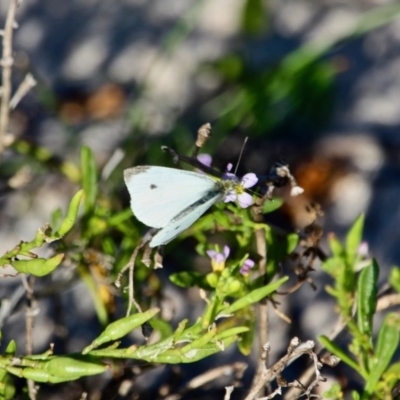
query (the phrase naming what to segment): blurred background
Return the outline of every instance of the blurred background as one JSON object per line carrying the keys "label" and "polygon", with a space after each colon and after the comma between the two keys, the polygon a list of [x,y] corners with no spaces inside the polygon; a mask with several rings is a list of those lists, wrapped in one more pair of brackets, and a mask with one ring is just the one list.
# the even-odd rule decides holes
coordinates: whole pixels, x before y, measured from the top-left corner
{"label": "blurred background", "polygon": [[[18,11],[14,42],[15,62],[13,76],[15,87],[27,72],[31,72],[39,83],[12,113],[10,130],[18,137],[48,150],[56,160],[79,160],[79,147],[86,143],[93,151],[100,166],[104,166],[118,147],[125,151],[124,165],[128,167],[139,164],[172,165],[172,161],[160,151],[160,145],[169,145],[186,154],[191,150],[198,126],[211,122],[213,136],[205,150],[213,155],[214,164],[223,170],[229,161],[236,163],[245,136],[249,137],[239,172],[266,173],[275,161],[282,159],[288,162],[298,182],[306,190],[303,195],[287,201],[283,211],[274,221],[289,231],[304,227],[310,221],[305,207],[312,202],[320,203],[325,213],[321,221],[325,233],[334,232],[341,237],[360,213],[366,213],[365,237],[371,255],[377,258],[382,270],[382,280],[389,266],[399,264],[400,178],[400,6],[397,0],[143,0],[25,0]],[[37,228],[50,219],[51,209],[65,206],[76,187],[56,172],[34,170],[34,179],[27,190],[1,197],[0,251],[10,250],[20,239],[32,239]],[[323,304],[316,302],[303,314],[302,325],[308,336],[321,327],[313,317],[316,307],[323,316]],[[24,159],[21,149],[5,154],[6,174],[20,166]],[[292,299],[293,305],[316,298],[316,293],[301,290]],[[91,302],[76,294],[83,308],[79,313],[92,314]],[[120,176],[115,179],[125,206],[129,201]],[[0,18],[4,22],[9,3],[0,2]],[[44,335],[39,341],[45,344],[48,338]]]}

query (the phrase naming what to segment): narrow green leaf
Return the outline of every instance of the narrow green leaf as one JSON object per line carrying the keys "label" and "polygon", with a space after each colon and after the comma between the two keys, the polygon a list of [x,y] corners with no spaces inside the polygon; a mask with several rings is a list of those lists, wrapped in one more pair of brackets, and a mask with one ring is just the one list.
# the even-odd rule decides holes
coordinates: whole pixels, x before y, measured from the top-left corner
{"label": "narrow green leaf", "polygon": [[215,324],[212,324],[206,333],[198,338],[194,340],[190,343],[182,347],[181,350],[182,353],[185,354],[189,353],[192,350],[197,348],[201,348],[207,345],[211,340],[215,339],[215,337],[217,333],[217,328]]}
{"label": "narrow green leaf", "polygon": [[268,25],[268,11],[264,4],[264,0],[246,0],[242,14],[242,29],[244,33],[251,35],[258,35],[265,31]]}
{"label": "narrow green leaf", "polygon": [[322,335],[318,337],[318,339],[325,348],[331,353],[339,358],[348,365],[356,371],[360,373],[360,369],[357,363],[345,352],[338,346],[327,337],[323,335]]}
{"label": "narrow green leaf", "polygon": [[143,313],[139,313],[131,315],[127,317],[122,318],[109,324],[101,334],[91,344],[83,350],[82,354],[86,354],[93,349],[105,343],[112,341],[117,340],[123,337],[130,332],[143,324],[152,318],[156,314],[159,312],[159,308],[153,308]]}
{"label": "narrow green leaf", "polygon": [[86,268],[80,267],[77,270],[79,274],[81,279],[86,285],[93,300],[94,305],[98,319],[102,325],[106,325],[108,322],[108,312],[101,293],[98,289],[98,283]]}
{"label": "narrow green leaf", "polygon": [[283,203],[283,199],[279,198],[273,198],[272,200],[268,200],[264,203],[262,211],[263,215],[264,214],[270,213],[276,210],[281,207]]}
{"label": "narrow green leaf", "polygon": [[282,284],[288,280],[288,277],[284,277],[277,281],[260,288],[254,290],[248,294],[239,299],[229,306],[223,309],[219,312],[219,316],[231,314],[243,308],[248,306],[261,300],[278,289]]}
{"label": "narrow green leaf", "polygon": [[286,236],[287,246],[287,254],[291,254],[294,251],[298,244],[299,240],[299,235],[295,233],[291,233]]}
{"label": "narrow green leaf", "polygon": [[84,203],[85,213],[86,213],[93,209],[96,201],[97,193],[97,174],[96,163],[92,152],[90,148],[86,146],[83,146],[81,152],[82,183],[83,190],[85,194]]}
{"label": "narrow green leaf", "polygon": [[355,262],[356,257],[362,238],[364,223],[365,218],[363,213],[356,220],[353,224],[348,233],[346,237],[346,248],[347,260],[350,266]]}
{"label": "narrow green leaf", "polygon": [[329,240],[329,245],[332,253],[335,258],[342,258],[344,255],[344,250],[342,245],[335,235],[334,234],[330,234],[328,238]]}
{"label": "narrow green leaf", "polygon": [[56,356],[48,361],[43,362],[41,369],[56,377],[63,378],[67,380],[74,380],[84,376],[90,376],[102,373],[109,369],[109,366],[101,362],[90,357],[86,358],[81,356]]}
{"label": "narrow green leaf", "polygon": [[219,343],[214,342],[210,342],[200,348],[194,348],[186,353],[182,353],[181,349],[175,349],[167,350],[163,353],[157,354],[150,358],[146,358],[147,361],[152,362],[166,363],[170,364],[185,363],[193,363],[200,360],[210,356],[213,354],[220,352],[225,349],[237,340],[237,336],[231,336],[228,338],[223,340]]}
{"label": "narrow green leaf", "polygon": [[400,293],[400,268],[398,267],[394,267],[391,271],[390,273],[389,280],[390,285],[399,293]]}
{"label": "narrow green leaf", "polygon": [[126,209],[120,212],[114,214],[109,218],[108,219],[108,225],[110,226],[114,226],[118,225],[126,220],[128,220],[132,218],[132,210],[129,208]]}
{"label": "narrow green leaf", "polygon": [[374,360],[371,366],[371,373],[367,381],[365,389],[367,394],[372,395],[378,382],[387,368],[399,344],[400,336],[400,315],[395,313],[391,313],[386,315],[378,335],[378,338]]}
{"label": "narrow green leaf", "polygon": [[245,332],[241,335],[241,339],[238,343],[238,347],[240,351],[243,355],[248,356],[251,352],[253,347],[253,343],[255,334],[256,324],[256,320],[253,316],[253,318],[247,318],[245,322],[247,328],[248,328],[247,332]]}
{"label": "narrow green leaf", "polygon": [[57,235],[61,237],[68,233],[71,230],[75,223],[78,214],[79,208],[83,193],[83,190],[79,190],[73,197],[69,205],[66,217],[61,224],[59,229],[57,233]]}
{"label": "narrow green leaf", "polygon": [[205,275],[195,271],[185,271],[181,272],[172,274],[169,278],[171,282],[178,286],[186,288],[191,287],[197,286],[206,290],[211,290],[211,288],[204,276]]}
{"label": "narrow green leaf", "polygon": [[31,274],[38,277],[44,276],[50,273],[59,266],[62,261],[64,257],[64,254],[60,253],[49,259],[38,258],[30,260],[17,260],[10,263],[19,273]]}
{"label": "narrow green leaf", "polygon": [[352,400],[360,400],[360,394],[358,392],[354,391],[353,390],[351,394],[352,396]]}
{"label": "narrow green leaf", "polygon": [[249,328],[245,326],[238,326],[236,327],[230,328],[218,333],[215,338],[215,340],[223,340],[232,336],[235,336],[240,335],[246,332],[248,332]]}
{"label": "narrow green leaf", "polygon": [[292,234],[284,236],[279,235],[271,229],[266,229],[266,237],[268,248],[267,266],[268,276],[272,277],[275,273],[279,266],[281,261],[296,247],[298,239],[298,234]]}
{"label": "narrow green leaf", "polygon": [[373,324],[373,317],[376,309],[377,301],[377,286],[379,274],[379,267],[376,260],[371,260],[371,264],[363,269],[360,274],[358,281],[358,298],[357,296],[358,310],[357,319],[360,332],[368,336],[372,336]]}
{"label": "narrow green leaf", "polygon": [[15,354],[17,349],[16,344],[17,343],[13,340],[11,340],[8,344],[5,350],[5,354],[9,355],[13,355]]}
{"label": "narrow green leaf", "polygon": [[151,327],[156,331],[157,331],[160,336],[160,340],[162,340],[166,339],[172,335],[173,331],[170,323],[162,319],[153,317],[150,322]]}

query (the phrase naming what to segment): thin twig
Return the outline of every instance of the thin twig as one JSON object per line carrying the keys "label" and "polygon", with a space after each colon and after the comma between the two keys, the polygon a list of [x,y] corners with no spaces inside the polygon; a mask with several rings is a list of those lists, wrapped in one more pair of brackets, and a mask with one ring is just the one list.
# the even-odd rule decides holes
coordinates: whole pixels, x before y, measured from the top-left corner
{"label": "thin twig", "polygon": [[[35,281],[35,277],[31,276],[26,280],[25,275],[22,276],[23,281],[26,291],[26,298],[27,304],[25,317],[26,333],[26,342],[25,346],[27,355],[33,355],[33,324],[35,313],[33,306],[34,300],[34,293],[33,288]],[[33,380],[28,379],[27,381],[29,396],[30,400],[36,400],[37,390],[35,383]]]}
{"label": "thin twig", "polygon": [[225,388],[226,392],[225,393],[224,400],[230,400],[231,396],[232,392],[233,394],[234,387],[232,386],[228,386],[226,387]]}
{"label": "thin twig", "polygon": [[14,24],[16,11],[22,0],[11,0],[7,15],[3,36],[2,47],[3,45],[3,53],[1,62],[2,70],[2,84],[1,97],[0,120],[0,160],[4,151],[4,138],[7,132],[9,122],[9,118],[12,77],[12,67],[13,63],[12,52],[12,41]]}
{"label": "thin twig", "polygon": [[128,307],[127,311],[126,316],[129,316],[133,305],[136,307],[139,312],[143,312],[140,306],[135,299],[134,294],[134,268],[136,260],[140,250],[146,246],[149,241],[151,237],[152,230],[149,231],[141,240],[138,245],[133,252],[129,261],[119,273],[115,282],[115,285],[119,288],[121,285],[121,280],[126,271],[129,269],[128,286],[129,298],[128,303]]}
{"label": "thin twig", "polygon": [[243,374],[244,370],[247,368],[247,364],[241,362],[237,362],[230,365],[219,366],[210,370],[209,370],[202,374],[197,376],[189,381],[186,386],[186,388],[191,390],[196,389],[206,384],[223,376],[227,377],[239,373]]}
{"label": "thin twig", "polygon": [[[256,383],[251,389],[245,400],[253,400],[258,397],[258,393],[262,390],[265,385],[273,379],[279,377],[281,373],[285,368],[289,364],[301,356],[305,354],[309,354],[313,359],[315,354],[313,350],[314,346],[314,342],[310,341],[297,345],[300,341],[296,338],[293,338],[289,347],[286,355],[284,356],[276,363],[271,368],[267,369],[265,365],[264,366],[263,371],[259,379]],[[319,372],[316,372],[316,368],[314,364],[314,373],[319,380],[320,378]],[[285,385],[286,386],[292,386],[293,382]],[[268,345],[265,346],[269,347]]]}
{"label": "thin twig", "polygon": [[10,101],[10,108],[11,110],[15,109],[18,104],[22,99],[37,83],[37,82],[31,73],[28,73],[20,84]]}
{"label": "thin twig", "polygon": [[[268,342],[268,304],[266,300],[262,300],[257,306],[258,334],[258,342],[261,348],[261,345]],[[261,228],[255,231],[256,245],[257,253],[260,257],[258,263],[258,269],[260,276],[266,276],[267,248],[265,229]],[[252,208],[252,214],[254,222],[262,222],[262,207],[265,200],[262,198],[258,198]],[[268,363],[268,360],[264,360],[261,356],[258,361],[257,371],[253,378],[252,387],[255,386],[265,368],[265,363]]]}
{"label": "thin twig", "polygon": [[134,297],[134,268],[137,256],[141,248],[139,244],[133,252],[129,261],[119,273],[116,280],[115,285],[120,288],[120,282],[124,273],[129,269],[128,288],[128,306],[126,316],[129,316],[133,305],[135,305],[138,311],[142,312],[140,305],[136,301]]}

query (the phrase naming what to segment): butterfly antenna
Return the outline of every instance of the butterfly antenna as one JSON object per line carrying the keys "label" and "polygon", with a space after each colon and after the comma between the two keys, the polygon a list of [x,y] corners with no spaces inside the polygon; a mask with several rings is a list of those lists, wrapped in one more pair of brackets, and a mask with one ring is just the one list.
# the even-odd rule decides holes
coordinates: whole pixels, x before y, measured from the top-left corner
{"label": "butterfly antenna", "polygon": [[247,136],[244,140],[239,156],[238,160],[234,173],[236,175],[239,165],[241,160],[245,145],[246,145],[248,138]]}

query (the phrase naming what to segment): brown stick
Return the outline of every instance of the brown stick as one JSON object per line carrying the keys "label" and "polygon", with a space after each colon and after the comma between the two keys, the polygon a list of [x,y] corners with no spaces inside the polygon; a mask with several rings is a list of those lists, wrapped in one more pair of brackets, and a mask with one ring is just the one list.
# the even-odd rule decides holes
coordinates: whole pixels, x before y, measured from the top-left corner
{"label": "brown stick", "polygon": [[2,47],[3,45],[3,53],[1,62],[2,68],[2,86],[1,97],[0,120],[0,161],[4,150],[4,138],[7,132],[9,121],[10,102],[11,92],[12,64],[13,66],[12,49],[12,41],[14,24],[16,11],[21,2],[20,0],[11,0],[7,15],[3,36]]}

